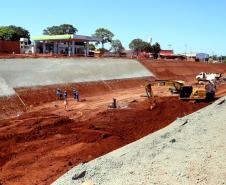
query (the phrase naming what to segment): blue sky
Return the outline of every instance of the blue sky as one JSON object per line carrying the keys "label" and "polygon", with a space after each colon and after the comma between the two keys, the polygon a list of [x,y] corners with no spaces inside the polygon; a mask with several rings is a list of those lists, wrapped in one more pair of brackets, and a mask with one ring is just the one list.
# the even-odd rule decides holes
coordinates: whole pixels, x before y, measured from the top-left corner
{"label": "blue sky", "polygon": [[7,1],[1,1],[0,21],[0,25],[9,25],[11,24],[24,27],[30,31],[31,35],[41,35],[43,29],[49,26],[65,23],[73,24],[79,30],[78,34],[85,35],[89,35],[93,34],[96,28],[103,27],[110,29],[115,35],[115,37],[121,40],[126,49],[130,41],[135,38],[140,38],[147,41],[149,37],[153,37],[153,42],[159,42],[164,50],[171,48],[178,52],[184,52],[187,44],[187,51],[202,52],[207,52],[210,54],[226,55],[226,26],[225,22],[226,18],[226,0],[134,0],[65,0],[45,0],[31,1],[33,0]]}

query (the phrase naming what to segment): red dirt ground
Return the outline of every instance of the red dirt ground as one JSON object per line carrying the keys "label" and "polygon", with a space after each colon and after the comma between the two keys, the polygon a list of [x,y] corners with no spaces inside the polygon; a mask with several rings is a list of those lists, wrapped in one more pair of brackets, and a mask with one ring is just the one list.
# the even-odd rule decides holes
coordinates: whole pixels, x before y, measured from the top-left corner
{"label": "red dirt ground", "polygon": [[[195,111],[207,105],[207,103],[196,103],[181,101],[176,97],[155,97],[156,106],[150,111],[150,106],[153,102],[149,102],[146,97],[143,84],[147,78],[119,80],[96,82],[39,87],[27,89],[16,89],[16,91],[26,105],[26,109],[18,97],[4,98],[0,99],[0,183],[5,185],[18,184],[49,184],[74,166],[82,162],[86,162],[98,157],[156,131],[168,125],[178,117],[182,117]],[[205,64],[194,62],[155,62],[146,60],[141,62],[147,67],[160,79],[180,79],[184,80],[188,83],[192,83],[196,74],[202,71],[211,72],[225,72],[226,65],[214,64]],[[56,87],[65,88],[69,91],[69,111],[64,111],[63,102],[56,99],[55,94]],[[84,101],[76,103],[71,96],[71,87],[75,86],[80,91],[81,97]],[[116,98],[121,109],[108,109],[107,106],[112,102],[112,98]],[[225,84],[218,87],[218,95],[225,95]]]}
{"label": "red dirt ground", "polygon": [[[117,80],[113,80],[94,82],[90,82],[71,84],[64,84],[48,86],[44,86],[29,88],[24,88],[16,89],[17,93],[23,101],[23,103],[20,100],[17,96],[11,97],[9,98],[5,97],[0,99],[0,119],[6,118],[10,116],[15,116],[18,114],[20,114],[26,110],[39,105],[42,105],[43,103],[52,102],[57,100],[56,94],[56,88],[59,88],[63,90],[66,89],[69,94],[73,93],[72,92],[72,87],[76,87],[79,91],[82,98],[90,97],[92,96],[104,94],[114,91],[122,89],[124,90],[136,87],[142,87],[146,79],[154,79],[151,77],[147,77],[143,78],[129,79]],[[24,103],[26,105],[26,109],[23,104]]]}
{"label": "red dirt ground", "polygon": [[70,56],[70,57],[67,55],[59,54],[55,55],[51,54],[19,54],[5,53],[7,52],[1,53],[0,51],[0,59],[6,59],[21,58],[84,58],[84,56]]}
{"label": "red dirt ground", "polygon": [[[101,105],[97,110],[103,109],[94,115],[84,111],[85,120],[78,117],[74,119],[69,118],[71,114],[77,114],[77,108],[61,116],[57,112],[53,115],[54,107],[47,112],[44,108],[37,111],[26,113],[16,118],[8,119],[0,121],[0,155],[1,159],[0,166],[0,177],[3,184],[49,184],[72,167],[82,162],[86,162],[125,145],[164,127],[168,125],[178,117],[182,117],[199,109],[207,105],[207,103],[203,103],[197,104],[189,102],[180,101],[177,97],[155,97],[156,105],[154,109],[150,110],[150,102],[141,100],[129,103],[129,107],[124,109],[106,109],[106,105]],[[89,111],[95,110],[95,107],[90,107]]]}

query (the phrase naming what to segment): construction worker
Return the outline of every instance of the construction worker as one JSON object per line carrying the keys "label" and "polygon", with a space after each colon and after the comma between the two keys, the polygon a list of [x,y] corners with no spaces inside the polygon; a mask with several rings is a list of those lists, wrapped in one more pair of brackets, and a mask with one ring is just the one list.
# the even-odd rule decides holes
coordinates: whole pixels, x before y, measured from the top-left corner
{"label": "construction worker", "polygon": [[153,92],[151,84],[147,84],[146,89],[145,87],[147,95],[149,97],[153,97]]}
{"label": "construction worker", "polygon": [[113,100],[112,107],[110,108],[117,108],[117,101],[114,97]]}
{"label": "construction worker", "polygon": [[75,100],[77,100],[78,103],[79,101],[79,93],[74,87],[73,89],[73,96]]}
{"label": "construction worker", "polygon": [[61,100],[63,97],[63,95],[60,89],[58,88],[57,87],[56,96],[59,97],[57,98]]}
{"label": "construction worker", "polygon": [[205,86],[206,94],[206,99],[210,101],[213,100],[214,100],[216,89],[216,84],[214,82],[210,81],[208,82],[210,83]]}
{"label": "construction worker", "polygon": [[68,110],[68,104],[67,95],[67,91],[65,90],[63,95],[64,99],[64,104],[65,110]]}
{"label": "construction worker", "polygon": [[78,103],[79,101],[79,91],[77,89],[76,93],[76,97]]}
{"label": "construction worker", "polygon": [[77,92],[75,88],[74,87],[72,93],[75,100],[77,99]]}

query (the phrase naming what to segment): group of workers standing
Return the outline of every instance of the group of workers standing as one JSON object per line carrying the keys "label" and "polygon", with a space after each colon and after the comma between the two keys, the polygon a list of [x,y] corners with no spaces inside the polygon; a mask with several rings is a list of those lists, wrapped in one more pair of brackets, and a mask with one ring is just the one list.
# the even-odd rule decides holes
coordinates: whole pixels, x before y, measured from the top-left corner
{"label": "group of workers standing", "polygon": [[[59,88],[57,88],[56,95],[60,100],[64,100],[64,104],[65,110],[68,110],[68,101],[67,97],[68,99],[68,94],[66,90],[65,89],[63,93]],[[73,87],[72,93],[74,100],[77,100],[75,101],[79,102],[79,91],[74,88]]]}

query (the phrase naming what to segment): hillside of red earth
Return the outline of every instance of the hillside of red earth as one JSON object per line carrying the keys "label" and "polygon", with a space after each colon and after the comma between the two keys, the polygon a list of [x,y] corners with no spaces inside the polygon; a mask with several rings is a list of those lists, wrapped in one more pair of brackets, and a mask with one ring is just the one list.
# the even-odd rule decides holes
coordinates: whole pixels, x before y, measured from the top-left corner
{"label": "hillside of red earth", "polygon": [[[220,73],[224,76],[226,77],[226,64],[221,64],[217,63],[217,64],[208,63],[184,61],[170,61],[158,60],[160,61],[143,59],[144,60],[140,60],[141,63],[154,74],[156,79],[163,80],[183,80],[185,81],[185,85],[196,85],[197,83],[195,76],[201,72],[214,73]],[[225,83],[221,84],[217,83],[217,87],[216,96],[219,97],[226,95],[226,85]]]}
{"label": "hillside of red earth", "polygon": [[162,79],[166,80],[171,79],[176,80],[195,81],[195,76],[201,72],[218,73],[226,73],[226,64],[214,64],[198,62],[174,61],[166,61],[162,60],[158,61],[148,60],[141,60],[141,63],[147,68],[153,72],[158,79]]}
{"label": "hillside of red earth", "polygon": [[147,77],[143,78],[117,80],[100,81],[94,82],[86,82],[71,84],[62,84],[47,86],[43,86],[28,88],[20,88],[15,90],[17,94],[15,96],[7,97],[0,97],[0,119],[6,118],[10,116],[16,116],[26,111],[31,109],[36,106],[41,105],[44,103],[56,101],[57,100],[56,93],[56,89],[59,88],[63,91],[67,90],[68,94],[72,94],[72,88],[76,88],[80,93],[81,99],[85,99],[87,97],[104,94],[114,91],[122,89],[124,90],[136,87],[142,87],[143,88],[145,80],[149,80],[154,79],[151,77]]}
{"label": "hillside of red earth", "polygon": [[[71,111],[67,112],[63,112],[61,102],[52,107],[52,105],[45,105],[51,108],[46,109],[45,106],[35,111],[26,113],[15,118],[0,120],[0,155],[1,159],[0,166],[0,177],[2,184],[6,185],[11,184],[49,184],[65,173],[68,170],[75,165],[89,161],[143,137],[166,126],[179,117],[182,117],[195,111],[207,105],[207,103],[196,103],[180,101],[177,97],[157,97],[152,102],[132,98],[124,108],[118,109],[107,109],[105,104],[94,105],[91,103],[83,108],[77,109],[80,105],[76,104],[71,107]],[[88,113],[84,110],[89,108]]]}

